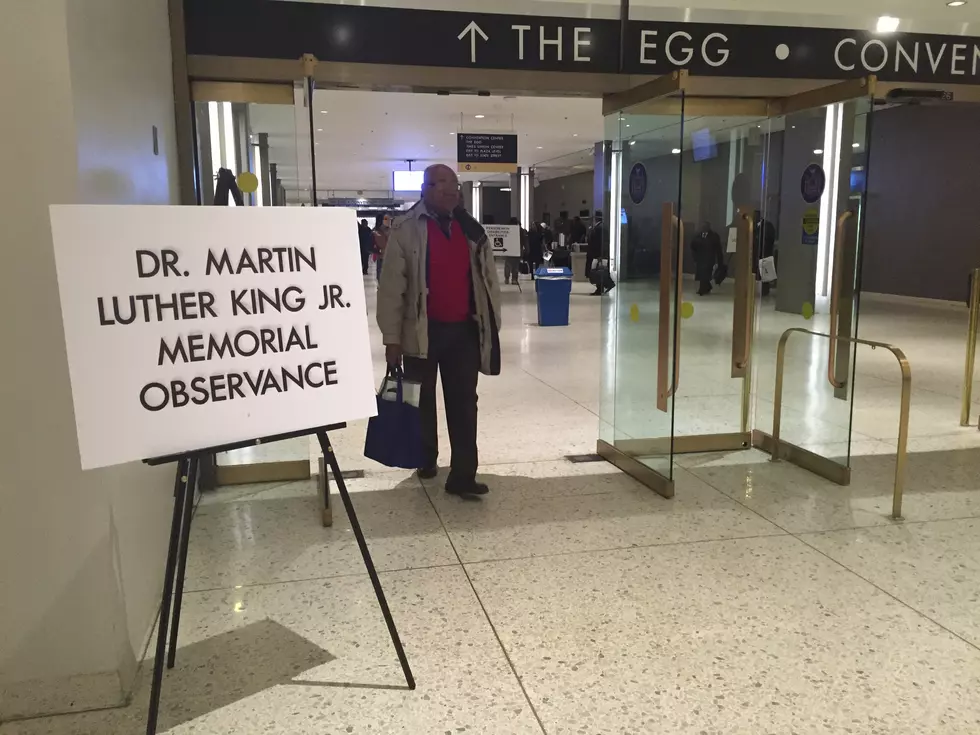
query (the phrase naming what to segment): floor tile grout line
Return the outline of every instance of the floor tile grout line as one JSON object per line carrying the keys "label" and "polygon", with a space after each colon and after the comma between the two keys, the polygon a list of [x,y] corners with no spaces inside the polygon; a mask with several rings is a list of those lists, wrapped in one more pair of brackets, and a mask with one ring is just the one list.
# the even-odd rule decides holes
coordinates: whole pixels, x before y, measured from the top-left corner
{"label": "floor tile grout line", "polygon": [[835,559],[819,548],[813,545],[799,535],[791,534],[801,543],[856,577],[862,580],[878,591],[897,602],[904,607],[933,624],[950,635],[960,640],[975,650],[980,651],[980,645],[966,638],[962,635],[952,630],[934,618],[910,604],[848,566],[839,560]]}
{"label": "floor tile grout line", "polygon": [[489,564],[518,561],[526,561],[592,554],[597,554],[680,546],[691,546],[701,544],[730,542],[782,537],[793,535],[788,532],[782,531],[777,533],[690,540],[691,541],[676,541],[658,542],[647,544],[636,544],[627,546],[594,548],[532,555],[521,557],[508,557],[496,559],[481,559],[462,562],[464,566],[469,566],[481,564]]}
{"label": "floor tile grout line", "polygon": [[[304,583],[361,577],[367,573],[363,569],[362,571],[292,579],[277,580],[258,582],[252,582],[239,585],[207,587],[199,589],[185,590],[184,595],[264,587],[297,583]],[[454,567],[458,565],[455,561],[450,563],[426,565],[400,568],[384,569],[377,569],[379,575],[446,568]]]}
{"label": "floor tile grout line", "polygon": [[[802,534],[792,533],[754,509],[742,503],[736,498],[727,495],[718,488],[704,480],[704,482],[721,494],[778,528],[782,529],[787,535],[795,539],[808,548],[816,552],[846,572],[861,580],[915,614],[933,624],[950,635],[960,640],[973,649],[980,651],[980,645],[976,644],[950,629],[930,616],[895,595],[833,557],[807,541],[803,536],[813,533]],[[892,526],[874,526],[873,528],[894,527]]]}
{"label": "floor tile grout line", "polygon": [[443,519],[424,484],[420,481],[424,492],[443,529],[446,536],[471,589],[500,648],[508,665],[511,670],[526,701],[540,728],[543,735],[547,735],[547,731],[540,716],[525,687],[524,683],[515,666],[480,596],[466,567],[462,560]]}
{"label": "floor tile grout line", "polygon": [[580,402],[544,380],[538,376],[532,373],[522,366],[520,370],[533,379],[572,402],[597,418],[600,419],[600,415],[591,410],[591,409]]}

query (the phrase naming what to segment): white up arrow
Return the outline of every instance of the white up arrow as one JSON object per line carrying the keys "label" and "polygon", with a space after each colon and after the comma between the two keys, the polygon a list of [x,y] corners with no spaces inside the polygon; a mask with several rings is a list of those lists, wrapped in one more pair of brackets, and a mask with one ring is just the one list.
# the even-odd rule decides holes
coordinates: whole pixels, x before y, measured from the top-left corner
{"label": "white up arrow", "polygon": [[471,44],[471,63],[476,63],[477,33],[485,41],[489,40],[486,34],[475,21],[471,21],[463,30],[459,35],[457,39],[462,40],[469,32]]}

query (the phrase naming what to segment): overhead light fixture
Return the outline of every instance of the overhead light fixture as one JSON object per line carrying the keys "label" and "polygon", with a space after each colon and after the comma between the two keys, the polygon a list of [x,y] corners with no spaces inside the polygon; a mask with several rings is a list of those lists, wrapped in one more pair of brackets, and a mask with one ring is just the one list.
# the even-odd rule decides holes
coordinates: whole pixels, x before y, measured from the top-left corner
{"label": "overhead light fixture", "polygon": [[861,147],[861,144],[856,142],[852,144],[852,147],[856,149]]}
{"label": "overhead light fixture", "polygon": [[878,18],[876,29],[878,33],[891,33],[898,30],[900,22],[899,18],[891,16],[882,16]]}
{"label": "overhead light fixture", "polygon": [[541,150],[544,148],[541,146],[537,146],[536,148],[537,150]]}
{"label": "overhead light fixture", "polygon": [[637,141],[633,140],[629,142],[630,146],[632,146],[636,144],[636,142]]}
{"label": "overhead light fixture", "polygon": [[317,128],[317,132],[323,132],[324,129],[321,128]]}
{"label": "overhead light fixture", "polygon": [[967,4],[966,0],[952,0],[949,3],[948,1],[946,6],[956,8],[954,7],[959,7],[963,6]]}
{"label": "overhead light fixture", "polygon": [[503,192],[510,192],[512,188],[508,187],[501,187],[500,191]]}
{"label": "overhead light fixture", "polygon": [[477,119],[484,119],[485,117],[486,116],[482,114],[478,114],[474,116],[476,120]]}
{"label": "overhead light fixture", "polygon": [[328,114],[328,111],[326,110],[320,110],[321,114]]}
{"label": "overhead light fixture", "polygon": [[823,149],[818,149],[820,148],[816,149],[812,152],[816,155],[822,155],[823,153]]}
{"label": "overhead light fixture", "polygon": [[671,152],[673,153],[671,154],[677,155],[681,153],[681,149],[679,148],[673,148]]}
{"label": "overhead light fixture", "polygon": [[574,136],[572,137],[578,137],[578,134],[576,133],[572,135]]}
{"label": "overhead light fixture", "polygon": [[429,146],[430,148],[434,148],[435,146],[434,144],[430,144]]}

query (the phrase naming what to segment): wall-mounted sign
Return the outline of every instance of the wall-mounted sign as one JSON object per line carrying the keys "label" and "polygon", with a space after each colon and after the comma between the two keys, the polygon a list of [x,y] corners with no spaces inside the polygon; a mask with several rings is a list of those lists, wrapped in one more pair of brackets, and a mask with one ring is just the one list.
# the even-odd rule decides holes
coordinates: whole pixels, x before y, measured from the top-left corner
{"label": "wall-mounted sign", "polygon": [[518,138],[517,134],[495,133],[462,133],[457,133],[457,169],[461,172],[493,172],[516,173],[518,169]]}
{"label": "wall-mounted sign", "polygon": [[804,201],[809,204],[816,203],[822,196],[825,190],[826,184],[826,176],[822,166],[811,162],[805,169],[801,177],[801,194]]}
{"label": "wall-mounted sign", "polygon": [[811,208],[805,211],[802,220],[802,244],[812,246],[818,245],[820,219],[819,210]]}
{"label": "wall-mounted sign", "polygon": [[82,469],[87,469],[196,450],[372,416],[377,411],[355,216],[352,211],[319,207],[52,206],[51,219],[64,327]]}
{"label": "wall-mounted sign", "polygon": [[647,191],[648,181],[647,172],[644,165],[638,162],[632,166],[629,176],[628,183],[629,193],[631,200],[634,204],[640,204],[645,197]]}
{"label": "wall-mounted sign", "polygon": [[618,73],[655,75],[685,68],[695,75],[829,79],[840,79],[875,74],[884,81],[980,84],[980,38],[906,33],[877,34],[865,30],[647,21],[595,19],[422,10],[315,2],[271,2],[267,0],[199,0],[185,3],[188,54],[294,60],[309,52],[322,61],[477,68]]}
{"label": "wall-mounted sign", "polygon": [[520,257],[521,253],[520,238],[520,227],[516,225],[485,225],[484,227],[494,256],[513,257]]}

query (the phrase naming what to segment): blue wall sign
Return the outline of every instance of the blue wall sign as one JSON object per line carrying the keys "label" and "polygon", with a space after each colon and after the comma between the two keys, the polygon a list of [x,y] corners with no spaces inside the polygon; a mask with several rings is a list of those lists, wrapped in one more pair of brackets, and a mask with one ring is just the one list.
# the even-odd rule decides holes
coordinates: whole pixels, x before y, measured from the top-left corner
{"label": "blue wall sign", "polygon": [[642,163],[635,163],[630,172],[628,184],[630,198],[634,204],[640,204],[645,197],[647,189],[648,183],[647,173],[645,167]]}
{"label": "blue wall sign", "polygon": [[812,162],[805,169],[801,178],[801,193],[804,201],[809,204],[816,203],[824,193],[826,185],[826,178],[825,173],[821,166]]}

